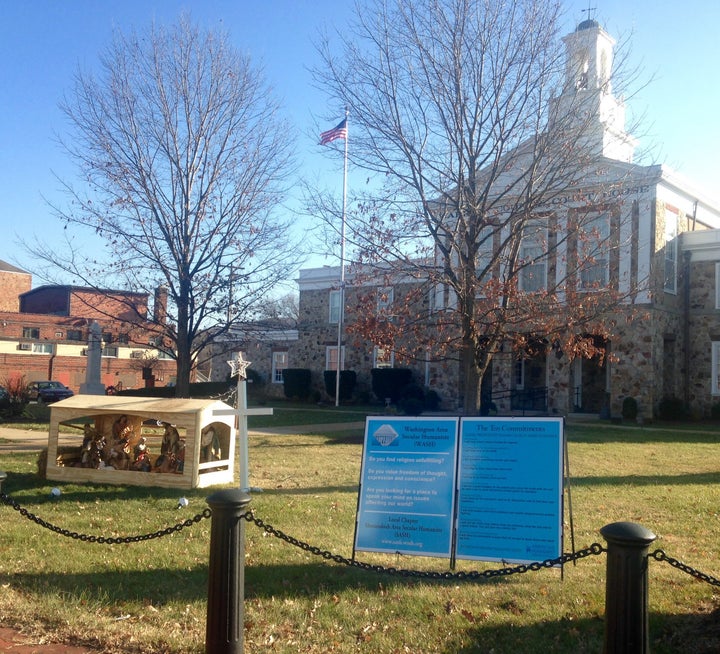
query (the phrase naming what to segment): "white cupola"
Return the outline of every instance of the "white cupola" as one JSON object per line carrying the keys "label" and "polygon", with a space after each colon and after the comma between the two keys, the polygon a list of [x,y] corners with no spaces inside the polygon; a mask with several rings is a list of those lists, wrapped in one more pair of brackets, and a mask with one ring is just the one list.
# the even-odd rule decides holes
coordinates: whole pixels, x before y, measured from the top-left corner
{"label": "white cupola", "polygon": [[612,74],[614,39],[594,20],[585,20],[579,24],[576,30],[563,38],[566,50],[565,72],[562,92],[553,105],[554,120],[568,121],[582,131],[582,141],[595,154],[600,154],[609,158],[632,163],[634,150],[637,144],[636,140],[625,131],[625,104],[613,95],[611,83]]}
{"label": "white cupola", "polygon": [[610,94],[610,73],[612,68],[613,48],[616,41],[593,20],[586,20],[579,24],[576,30],[563,38],[566,48],[566,75],[564,91],[597,89],[606,94]]}

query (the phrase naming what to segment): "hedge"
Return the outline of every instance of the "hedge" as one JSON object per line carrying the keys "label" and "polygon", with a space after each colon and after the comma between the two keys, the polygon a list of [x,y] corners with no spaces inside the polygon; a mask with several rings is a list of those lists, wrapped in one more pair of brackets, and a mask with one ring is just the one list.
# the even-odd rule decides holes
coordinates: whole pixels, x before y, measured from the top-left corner
{"label": "hedge", "polygon": [[[357,382],[357,375],[355,371],[351,370],[340,370],[340,377],[339,399],[347,401],[351,399]],[[336,387],[337,371],[333,370],[325,370],[324,377],[325,390],[328,396],[335,398],[336,394]]]}
{"label": "hedge", "polygon": [[303,368],[287,368],[283,370],[283,385],[285,397],[289,399],[297,398],[301,400],[305,400],[311,395],[311,370]]}
{"label": "hedge", "polygon": [[[209,398],[221,396],[234,388],[237,380],[233,379],[229,381],[217,382],[205,382],[191,383],[189,387],[189,396],[192,398]],[[150,388],[125,389],[115,393],[122,396],[141,397],[176,398],[176,386],[159,386]]]}
{"label": "hedge", "polygon": [[403,391],[412,381],[412,371],[407,368],[375,368],[371,370],[372,388],[373,392],[379,400],[384,402],[389,397],[392,404],[397,404],[403,395]]}

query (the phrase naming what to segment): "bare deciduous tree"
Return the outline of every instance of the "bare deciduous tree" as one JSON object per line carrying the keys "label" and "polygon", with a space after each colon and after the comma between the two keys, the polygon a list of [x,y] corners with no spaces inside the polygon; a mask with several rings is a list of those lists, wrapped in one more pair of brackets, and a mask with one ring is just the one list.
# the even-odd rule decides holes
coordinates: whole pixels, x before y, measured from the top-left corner
{"label": "bare deciduous tree", "polygon": [[101,59],[98,74],[77,73],[72,93],[61,104],[73,130],[62,144],[81,172],[81,187],[65,183],[72,200],[68,208],[55,208],[69,228],[84,227],[95,231],[106,245],[106,252],[60,254],[54,246],[35,245],[30,251],[94,288],[111,288],[109,284],[149,294],[162,285],[168,290],[167,315],[155,311],[164,348],[177,357],[177,394],[185,397],[196,355],[210,339],[224,334],[239,317],[246,318],[279,280],[286,279],[297,260],[288,239],[288,225],[274,215],[284,193],[292,163],[290,131],[279,116],[277,105],[258,68],[232,48],[226,33],[202,30],[185,17],[172,27],[155,26],[142,33],[117,34]]}
{"label": "bare deciduous tree", "polygon": [[297,327],[299,316],[298,298],[296,294],[291,293],[287,293],[278,297],[268,298],[259,309],[257,317],[259,321],[273,322],[279,325],[284,324],[291,327]]}
{"label": "bare deciduous tree", "polygon": [[[626,284],[606,278],[600,273],[616,260],[622,246],[617,218],[601,199],[626,180],[606,175],[608,157],[629,160],[634,142],[618,121],[613,153],[598,135],[599,117],[606,108],[622,110],[610,87],[620,79],[609,58],[588,85],[587,61],[567,61],[560,33],[562,23],[559,3],[549,0],[388,0],[360,8],[353,28],[319,45],[324,65],[315,71],[316,80],[338,104],[350,107],[350,161],[382,180],[352,198],[346,220],[359,271],[371,269],[376,278],[415,280],[415,290],[395,299],[392,321],[362,307],[349,319],[351,330],[406,357],[425,357],[428,350],[458,359],[464,366],[465,411],[480,409],[480,382],[501,347],[554,349],[570,357],[602,355],[602,337],[609,336],[612,312],[635,292]],[[332,204],[319,195],[311,199],[317,212],[326,216],[338,215]],[[557,203],[574,206],[571,217],[555,215]],[[370,292],[366,303],[377,302]]]}

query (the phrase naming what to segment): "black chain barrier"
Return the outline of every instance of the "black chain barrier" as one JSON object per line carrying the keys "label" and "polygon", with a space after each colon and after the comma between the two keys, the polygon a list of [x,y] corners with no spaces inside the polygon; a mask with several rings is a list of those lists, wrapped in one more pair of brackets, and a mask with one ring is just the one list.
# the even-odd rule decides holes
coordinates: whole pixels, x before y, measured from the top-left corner
{"label": "black chain barrier", "polygon": [[288,535],[259,518],[254,517],[252,510],[242,514],[246,521],[253,523],[265,532],[309,553],[346,566],[382,574],[433,580],[477,580],[483,578],[491,578],[540,570],[546,568],[551,568],[593,555],[600,555],[606,551],[604,547],[597,543],[577,552],[564,554],[557,558],[509,567],[480,571],[439,572],[435,571],[423,571],[385,566],[367,563],[348,558],[314,546]]}
{"label": "black chain barrier", "polygon": [[650,557],[658,561],[663,561],[669,564],[669,565],[686,573],[698,580],[703,581],[714,586],[720,586],[720,580],[712,576],[706,574],[666,554],[662,549],[658,549],[648,555]]}
{"label": "black chain barrier", "polygon": [[207,518],[211,517],[212,513],[209,508],[193,517],[182,522],[158,531],[146,534],[123,537],[107,537],[83,534],[64,529],[49,522],[30,512],[4,493],[0,493],[0,500],[5,504],[10,506],[20,514],[40,526],[60,535],[84,542],[96,543],[113,545],[118,544],[142,542],[173,534],[192,526]]}
{"label": "black chain barrier", "polygon": [[[597,543],[573,553],[566,553],[556,558],[508,567],[483,571],[466,571],[452,572],[424,571],[372,564],[349,558],[315,546],[288,535],[259,518],[255,517],[251,510],[241,516],[248,522],[253,523],[266,533],[311,554],[336,563],[376,573],[433,580],[474,580],[519,574],[559,566],[591,556],[600,555],[608,551],[601,544]],[[170,535],[192,526],[212,516],[212,511],[208,508],[193,517],[169,527],[151,533],[122,537],[107,537],[83,534],[59,527],[43,519],[24,508],[16,501],[0,491],[0,501],[31,521],[57,534],[84,542],[113,545],[142,542]],[[700,571],[665,553],[661,548],[647,555],[660,562],[664,562],[696,579],[720,588],[720,580]]]}

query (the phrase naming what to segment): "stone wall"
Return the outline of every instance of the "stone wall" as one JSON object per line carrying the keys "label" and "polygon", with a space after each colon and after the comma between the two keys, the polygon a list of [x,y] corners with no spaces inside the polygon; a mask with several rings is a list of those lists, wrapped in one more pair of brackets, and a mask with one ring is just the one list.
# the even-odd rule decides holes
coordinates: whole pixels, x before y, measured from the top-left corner
{"label": "stone wall", "polygon": [[[228,362],[235,358],[237,352],[243,352],[245,360],[250,361],[250,371],[249,380],[259,376],[259,385],[248,390],[258,397],[277,398],[284,398],[284,385],[273,380],[273,356],[275,352],[290,352],[297,343],[292,331],[278,328],[277,330],[261,330],[256,334],[242,338],[228,337],[221,342],[214,343],[203,352],[200,358],[203,362],[199,369],[208,377],[209,381],[220,382],[228,380],[232,370]],[[289,355],[289,367],[298,367]]]}
{"label": "stone wall", "polygon": [[[627,285],[619,282],[619,291],[628,292],[628,302],[603,318],[610,326],[609,360],[603,369],[596,361],[578,366],[566,356],[549,353],[541,368],[548,390],[548,410],[553,414],[565,415],[575,410],[576,385],[585,381],[575,379],[578,369],[588,370],[587,382],[596,396],[593,403],[614,416],[621,415],[623,402],[628,396],[636,399],[641,417],[648,419],[656,415],[663,398],[686,399],[695,415],[708,415],[713,405],[720,402],[711,392],[712,342],[720,342],[720,310],[715,308],[715,261],[720,261],[720,237],[717,241],[717,256],[711,261],[691,265],[689,309],[683,265],[682,239],[676,238],[675,267],[677,283],[674,288],[665,289],[666,265],[666,223],[671,212],[677,215],[677,234],[708,228],[687,213],[694,211],[690,196],[657,183],[625,211],[631,222],[632,234],[625,229],[626,241],[618,242],[620,259],[611,259],[613,272],[627,280]],[[322,371],[325,367],[326,348],[337,346],[337,326],[329,323],[329,295],[332,285],[304,289],[301,282],[299,340],[291,357],[291,367],[310,367],[320,388]],[[408,364],[417,370],[416,378],[429,380],[430,387],[437,389],[449,409],[461,406],[464,393],[462,371],[466,363],[455,357],[427,365],[419,359]],[[367,388],[373,355],[372,343],[346,333],[343,340],[346,347],[345,367],[357,371],[360,388]],[[515,356],[507,350],[492,361],[492,388],[494,396],[507,397],[514,390]],[[356,306],[355,289],[348,288],[348,306]],[[500,399],[498,410],[505,413],[510,410],[509,401]],[[707,244],[697,244],[707,258]]]}
{"label": "stone wall", "polygon": [[691,264],[692,285],[689,304],[689,358],[692,363],[689,368],[687,391],[688,399],[692,413],[701,417],[709,416],[713,405],[720,403],[720,396],[712,396],[712,343],[720,340],[720,311],[716,307],[716,261],[702,261]]}
{"label": "stone wall", "polygon": [[[289,350],[289,366],[293,368],[306,368],[311,370],[313,389],[319,392],[324,399],[330,399],[325,392],[323,373],[326,369],[327,348],[337,348],[338,336],[338,324],[330,322],[330,293],[337,288],[329,284],[326,288],[305,290],[300,292],[299,307],[298,340]],[[367,295],[369,287],[359,288],[347,286],[345,296],[346,313],[342,341],[345,349],[344,369],[356,371],[357,377],[356,394],[371,394],[371,371],[374,365],[375,344],[354,332],[351,327],[359,312],[369,310],[370,303],[361,296]],[[458,381],[456,360],[439,359],[428,363],[423,352],[418,352],[417,356],[405,358],[395,355],[394,368],[405,367],[412,369],[414,382],[424,387],[427,379],[429,387],[437,391],[443,401],[448,402],[451,408],[455,409]],[[399,302],[414,284],[398,284],[393,286],[395,297]],[[412,337],[409,333],[405,345],[412,345]]]}

